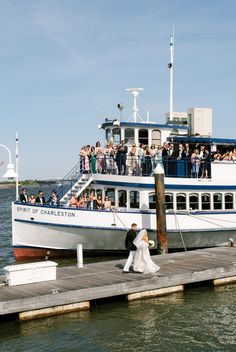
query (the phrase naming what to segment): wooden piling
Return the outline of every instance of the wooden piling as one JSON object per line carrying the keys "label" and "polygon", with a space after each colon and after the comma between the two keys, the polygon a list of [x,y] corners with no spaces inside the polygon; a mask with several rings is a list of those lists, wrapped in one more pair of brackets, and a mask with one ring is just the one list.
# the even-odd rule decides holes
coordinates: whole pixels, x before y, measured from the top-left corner
{"label": "wooden piling", "polygon": [[166,220],[165,197],[164,175],[164,171],[163,167],[159,162],[154,170],[155,185],[156,207],[156,227],[157,235],[158,253],[163,254],[169,253],[168,252],[168,241],[166,224]]}

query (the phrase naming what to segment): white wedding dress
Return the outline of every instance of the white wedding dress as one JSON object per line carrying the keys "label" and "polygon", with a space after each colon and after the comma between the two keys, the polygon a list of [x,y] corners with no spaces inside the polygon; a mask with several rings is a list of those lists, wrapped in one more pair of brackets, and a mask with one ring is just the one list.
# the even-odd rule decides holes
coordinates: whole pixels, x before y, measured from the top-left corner
{"label": "white wedding dress", "polygon": [[143,240],[142,239],[146,232],[146,230],[142,230],[137,236],[134,242],[137,248],[134,260],[133,270],[145,274],[153,274],[157,272],[160,268],[160,267],[153,262],[150,255],[148,243]]}

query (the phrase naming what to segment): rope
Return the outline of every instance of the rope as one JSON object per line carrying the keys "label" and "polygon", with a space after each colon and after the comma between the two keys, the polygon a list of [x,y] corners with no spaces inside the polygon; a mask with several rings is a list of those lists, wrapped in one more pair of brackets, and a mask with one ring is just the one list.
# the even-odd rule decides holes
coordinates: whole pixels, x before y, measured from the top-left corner
{"label": "rope", "polygon": [[126,229],[127,231],[128,229],[128,228],[124,223],[119,217],[115,211],[115,210],[111,208],[112,212],[113,212],[113,216],[114,222],[116,225],[115,216],[117,216],[117,218],[122,224]]}
{"label": "rope", "polygon": [[206,222],[222,228],[227,228],[227,227],[220,224],[218,224],[214,222],[210,221],[206,219],[204,219],[198,216],[190,214],[191,213],[186,214],[189,215],[191,217],[199,219]]}
{"label": "rope", "polygon": [[[236,221],[222,219],[214,218],[206,216],[203,217],[206,218],[214,220],[222,221],[230,223],[235,223],[236,225]],[[191,215],[193,216],[192,213]]]}
{"label": "rope", "polygon": [[179,223],[177,217],[176,211],[174,212],[175,218],[176,227],[178,228],[180,235],[184,250],[187,252],[187,251],[183,237],[181,229],[179,225]]}

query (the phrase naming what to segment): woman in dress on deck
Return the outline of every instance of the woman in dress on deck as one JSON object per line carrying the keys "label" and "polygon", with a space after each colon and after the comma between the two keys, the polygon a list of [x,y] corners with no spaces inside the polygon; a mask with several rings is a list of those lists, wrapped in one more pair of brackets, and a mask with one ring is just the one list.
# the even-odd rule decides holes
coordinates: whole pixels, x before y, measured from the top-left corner
{"label": "woman in dress on deck", "polygon": [[151,159],[152,167],[152,171],[154,170],[156,166],[156,162],[157,150],[154,143],[153,145],[152,143],[151,148],[149,148],[149,151]]}
{"label": "woman in dress on deck", "polygon": [[90,150],[90,170],[92,174],[95,174],[96,172],[96,157],[95,148],[93,145]]}
{"label": "woman in dress on deck", "polygon": [[153,262],[150,255],[149,248],[148,239],[148,235],[146,229],[142,229],[138,234],[133,243],[137,248],[134,260],[134,263],[133,270],[145,274],[153,274],[157,272],[160,268],[160,267]]}
{"label": "woman in dress on deck", "polygon": [[69,202],[69,206],[73,208],[77,208],[78,200],[75,195],[73,195],[70,200]]}
{"label": "woman in dress on deck", "polygon": [[198,178],[199,174],[200,164],[201,163],[199,151],[198,149],[195,149],[191,156],[192,169],[191,172],[191,177],[196,178]]}
{"label": "woman in dress on deck", "polygon": [[110,197],[106,195],[105,198],[103,205],[103,208],[106,210],[111,210],[111,202],[109,198]]}
{"label": "woman in dress on deck", "polygon": [[137,158],[136,151],[137,153],[136,146],[137,145],[133,144],[130,150],[128,158],[129,166],[130,169],[129,174],[134,175],[136,175],[136,166]]}
{"label": "woman in dress on deck", "polygon": [[99,210],[103,209],[103,203],[101,195],[99,194],[97,197],[97,209]]}
{"label": "woman in dress on deck", "polygon": [[115,165],[114,156],[114,152],[113,147],[109,142],[106,146],[105,151],[104,151],[106,163],[105,162],[106,168],[106,173],[110,174],[114,174]]}
{"label": "woman in dress on deck", "polygon": [[96,167],[97,173],[103,173],[104,165],[104,159],[103,150],[101,146],[99,141],[97,142],[96,143],[95,151],[96,157]]}

